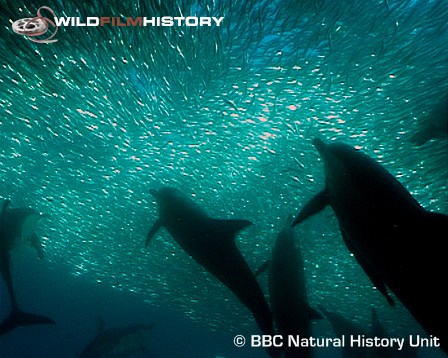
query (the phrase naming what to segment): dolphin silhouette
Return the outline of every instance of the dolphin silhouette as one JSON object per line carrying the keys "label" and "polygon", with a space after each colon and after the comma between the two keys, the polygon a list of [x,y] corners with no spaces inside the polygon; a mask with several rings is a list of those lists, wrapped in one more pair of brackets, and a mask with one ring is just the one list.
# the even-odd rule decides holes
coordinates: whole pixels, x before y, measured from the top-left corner
{"label": "dolphin silhouette", "polygon": [[28,208],[20,208],[8,209],[10,201],[6,200],[3,204],[0,219],[0,271],[8,291],[11,307],[11,311],[9,315],[0,325],[0,335],[4,334],[12,330],[18,326],[22,326],[40,324],[52,324],[56,323],[52,319],[38,315],[24,312],[19,308],[14,291],[11,271],[10,252],[18,241],[23,239],[28,240],[35,240],[33,235],[38,221],[40,218],[40,214],[33,210]]}
{"label": "dolphin silhouette", "polygon": [[[308,337],[312,337],[311,321],[315,319],[322,319],[321,314],[311,308],[308,301],[304,271],[304,264],[300,248],[296,241],[291,224],[294,218],[290,217],[284,229],[278,234],[273,250],[270,264],[269,283],[269,289],[271,306],[272,312],[278,333],[286,339],[289,335],[295,336]],[[286,347],[284,351],[284,357],[313,357],[312,347]]]}
{"label": "dolphin silhouette", "polygon": [[112,328],[105,328],[104,322],[100,317],[99,332],[80,354],[79,358],[120,358],[133,357],[138,354],[145,354],[147,350],[145,344],[149,336],[153,330],[154,324],[148,325],[139,324]]}
{"label": "dolphin silhouette", "polygon": [[219,220],[210,218],[199,206],[177,189],[168,187],[150,191],[158,203],[158,218],[149,231],[146,240],[146,246],[161,227],[165,227],[178,244],[194,259],[231,290],[238,298],[252,313],[263,334],[274,335],[271,311],[261,289],[254,275],[236,246],[235,241],[235,235],[242,229],[250,225],[251,221],[243,220]]}
{"label": "dolphin silhouette", "polygon": [[448,352],[448,331],[445,326],[448,319],[448,292],[445,287],[447,268],[446,252],[443,239],[448,231],[448,216],[426,211],[411,195],[385,168],[363,153],[345,144],[339,143],[326,144],[321,140],[315,139],[314,144],[324,162],[326,184],[325,189],[309,201],[303,208],[294,221],[295,226],[310,216],[322,210],[325,206],[330,205],[336,215],[344,241],[375,286],[392,303],[387,287],[395,294],[427,332],[439,338],[444,351]]}

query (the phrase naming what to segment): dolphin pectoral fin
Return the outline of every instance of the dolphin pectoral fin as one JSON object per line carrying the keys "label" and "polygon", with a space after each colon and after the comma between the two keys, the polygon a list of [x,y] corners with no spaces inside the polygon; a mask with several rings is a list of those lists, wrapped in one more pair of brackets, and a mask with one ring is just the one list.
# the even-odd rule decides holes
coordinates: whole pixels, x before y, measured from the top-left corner
{"label": "dolphin pectoral fin", "polygon": [[299,213],[292,225],[293,227],[298,224],[302,222],[309,217],[323,210],[329,203],[328,193],[326,189],[314,196],[310,201],[308,201]]}
{"label": "dolphin pectoral fin", "polygon": [[389,294],[386,284],[380,276],[367,262],[358,252],[353,246],[345,233],[342,228],[340,228],[341,234],[348,249],[354,256],[357,261],[369,278],[372,283],[380,293],[384,294],[383,295],[391,306],[395,306],[395,302]]}
{"label": "dolphin pectoral fin", "polygon": [[271,260],[268,260],[263,263],[263,265],[262,263],[258,269],[256,269],[254,273],[255,277],[257,277],[261,274],[265,272],[269,267],[271,263]]}
{"label": "dolphin pectoral fin", "polygon": [[316,310],[310,307],[309,308],[309,318],[312,320],[319,320],[323,319],[323,316]]}
{"label": "dolphin pectoral fin", "polygon": [[158,218],[149,231],[146,238],[145,247],[147,247],[149,243],[152,238],[162,226],[162,221],[159,219]]}

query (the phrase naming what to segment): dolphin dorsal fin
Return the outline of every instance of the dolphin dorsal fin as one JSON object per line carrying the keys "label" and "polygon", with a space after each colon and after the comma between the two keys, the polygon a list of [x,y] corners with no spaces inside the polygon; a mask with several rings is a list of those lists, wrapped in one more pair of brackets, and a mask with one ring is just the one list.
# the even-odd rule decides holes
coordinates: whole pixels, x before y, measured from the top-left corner
{"label": "dolphin dorsal fin", "polygon": [[238,232],[248,226],[252,225],[252,222],[247,220],[233,219],[228,220],[214,219],[210,219],[210,225],[209,229],[210,233],[214,236],[231,239],[233,240]]}

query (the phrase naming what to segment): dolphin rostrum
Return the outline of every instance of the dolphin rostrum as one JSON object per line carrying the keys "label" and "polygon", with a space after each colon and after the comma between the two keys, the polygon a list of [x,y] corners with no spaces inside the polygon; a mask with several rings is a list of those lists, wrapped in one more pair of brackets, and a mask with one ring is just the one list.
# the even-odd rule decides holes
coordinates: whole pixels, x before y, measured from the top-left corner
{"label": "dolphin rostrum", "polygon": [[[271,306],[272,312],[278,333],[286,340],[288,336],[312,337],[311,321],[323,318],[318,312],[311,308],[308,302],[304,270],[304,264],[300,247],[296,244],[293,229],[291,226],[293,219],[291,216],[287,224],[279,234],[276,240],[272,254],[270,266],[269,281],[269,289]],[[284,357],[313,357],[312,347],[286,347],[284,351]]]}
{"label": "dolphin rostrum", "polygon": [[295,219],[294,225],[299,224],[310,216],[322,210],[325,206],[330,205],[336,215],[344,241],[375,286],[392,303],[387,287],[395,294],[428,333],[440,339],[443,351],[448,352],[448,331],[445,326],[448,319],[448,292],[445,287],[447,268],[446,252],[443,238],[448,231],[448,216],[426,211],[411,195],[385,168],[363,153],[345,144],[339,143],[326,144],[321,140],[315,139],[314,144],[324,162],[326,188],[307,203]]}
{"label": "dolphin rostrum", "polygon": [[0,271],[3,278],[9,295],[11,307],[11,311],[9,315],[0,325],[0,335],[4,334],[12,330],[18,326],[22,326],[40,324],[52,324],[56,323],[52,319],[38,315],[24,312],[19,308],[14,291],[11,271],[10,252],[19,240],[35,240],[34,231],[40,218],[40,214],[33,210],[28,208],[20,208],[8,209],[10,201],[6,200],[3,204],[0,219]]}
{"label": "dolphin rostrum", "polygon": [[271,312],[261,289],[254,275],[235,244],[235,235],[242,229],[250,225],[251,221],[243,220],[220,220],[211,218],[195,203],[181,192],[174,188],[165,187],[158,190],[150,190],[158,205],[158,218],[149,231],[146,241],[146,247],[152,238],[161,227],[165,227],[171,235],[187,253],[231,290],[238,298],[252,313],[263,334],[273,335],[273,325]]}

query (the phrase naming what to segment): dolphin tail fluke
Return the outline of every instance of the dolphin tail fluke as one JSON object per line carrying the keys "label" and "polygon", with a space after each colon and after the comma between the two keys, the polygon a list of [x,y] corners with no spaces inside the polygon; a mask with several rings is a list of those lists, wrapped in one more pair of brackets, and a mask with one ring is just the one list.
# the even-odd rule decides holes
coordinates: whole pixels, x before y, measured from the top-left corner
{"label": "dolphin tail fluke", "polygon": [[302,222],[309,217],[323,210],[329,203],[328,194],[326,189],[318,194],[309,201],[304,206],[292,224],[293,227],[298,224]]}
{"label": "dolphin tail fluke", "polygon": [[10,331],[19,326],[24,326],[42,324],[55,324],[55,321],[47,317],[31,313],[27,313],[17,309],[14,309],[10,314],[0,325],[0,335],[6,334]]}

